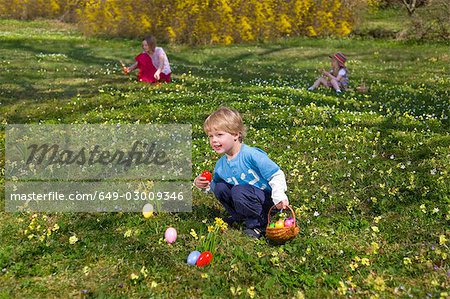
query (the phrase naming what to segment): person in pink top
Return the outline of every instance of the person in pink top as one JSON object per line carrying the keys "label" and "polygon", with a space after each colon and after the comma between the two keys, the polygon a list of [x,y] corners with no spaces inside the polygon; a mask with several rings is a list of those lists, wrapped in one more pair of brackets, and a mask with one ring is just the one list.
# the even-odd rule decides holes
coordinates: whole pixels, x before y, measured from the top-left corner
{"label": "person in pink top", "polygon": [[143,52],[136,56],[135,59],[136,62],[132,65],[128,67],[124,66],[123,68],[126,75],[136,69],[139,69],[138,78],[139,81],[154,83],[164,82],[168,83],[171,82],[171,70],[170,66],[169,61],[165,52],[162,47],[156,47],[156,38],[152,36],[148,36],[143,39],[142,44]]}

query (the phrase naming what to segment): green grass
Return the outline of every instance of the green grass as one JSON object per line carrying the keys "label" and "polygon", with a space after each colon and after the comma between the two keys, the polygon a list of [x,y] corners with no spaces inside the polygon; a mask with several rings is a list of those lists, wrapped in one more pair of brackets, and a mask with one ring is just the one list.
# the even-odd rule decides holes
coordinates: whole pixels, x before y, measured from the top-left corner
{"label": "green grass", "polygon": [[403,5],[398,5],[398,7],[394,7],[383,9],[379,9],[375,11],[366,13],[357,25],[353,33],[356,35],[377,37],[380,38],[393,38],[400,32],[408,26],[412,20],[410,16],[408,15],[407,10]]}
{"label": "green grass", "polygon": [[[213,168],[217,157],[210,148],[201,128],[205,117],[223,103],[242,111],[248,130],[246,143],[265,149],[287,174],[289,199],[296,209],[301,232],[296,239],[282,246],[272,246],[264,240],[253,241],[235,229],[225,232],[212,265],[205,268],[190,267],[185,262],[187,255],[200,244],[189,234],[192,228],[201,236],[215,217],[225,217],[224,211],[213,197],[194,190],[193,213],[161,213],[146,221],[140,214],[55,213],[51,214],[0,213],[0,297],[172,297],[273,297],[290,298],[304,294],[307,298],[344,297],[443,297],[450,286],[449,241],[440,244],[440,235],[450,239],[450,120],[450,57],[447,43],[420,44],[380,40],[332,39],[294,39],[268,44],[206,47],[164,46],[173,67],[173,83],[156,87],[140,83],[120,73],[119,59],[130,63],[140,50],[138,40],[84,38],[70,26],[49,21],[25,22],[1,20],[0,25],[0,105],[1,115],[0,148],[4,152],[5,124],[24,123],[187,123],[193,126],[193,174]],[[305,91],[317,76],[317,69],[329,66],[329,54],[339,50],[347,54],[351,81],[354,87],[363,81],[370,89],[366,95],[350,91],[338,97],[329,90]],[[180,233],[177,242],[170,247],[162,240],[165,228],[171,224]],[[60,228],[40,242],[37,227],[52,228],[56,223]],[[74,235],[80,240],[71,246],[68,239]],[[4,155],[2,151],[0,166],[4,175]],[[140,276],[136,281],[130,278],[132,273]],[[147,277],[139,272],[145,266]],[[131,237],[123,236],[131,229]]]}

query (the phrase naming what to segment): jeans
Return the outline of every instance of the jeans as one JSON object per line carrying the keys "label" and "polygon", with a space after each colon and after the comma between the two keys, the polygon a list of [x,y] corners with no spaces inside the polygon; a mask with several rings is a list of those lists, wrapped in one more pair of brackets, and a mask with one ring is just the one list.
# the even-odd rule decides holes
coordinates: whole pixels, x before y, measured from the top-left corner
{"label": "jeans", "polygon": [[231,216],[232,220],[237,221],[245,221],[246,228],[265,228],[267,225],[269,209],[273,206],[273,202],[271,198],[271,191],[265,191],[250,185],[233,185],[223,182],[219,182],[215,184],[214,192],[215,196]]}

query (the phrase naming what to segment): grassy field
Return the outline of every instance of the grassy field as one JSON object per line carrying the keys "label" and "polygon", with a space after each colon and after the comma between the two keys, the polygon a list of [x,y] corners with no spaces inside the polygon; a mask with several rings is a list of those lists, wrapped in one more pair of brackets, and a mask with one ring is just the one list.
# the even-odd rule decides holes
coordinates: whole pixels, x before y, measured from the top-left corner
{"label": "grassy field", "polygon": [[[234,228],[222,233],[213,263],[205,268],[187,266],[185,257],[200,244],[191,231],[204,236],[216,217],[226,217],[224,211],[212,196],[193,190],[193,213],[160,213],[149,219],[133,213],[67,213],[37,214],[0,212],[0,298],[19,297],[137,297],[178,298],[217,297],[322,298],[326,297],[379,298],[448,298],[450,285],[449,247],[450,243],[450,60],[449,45],[444,43],[422,44],[380,40],[342,39],[296,39],[253,45],[202,47],[193,48],[165,45],[173,70],[173,83],[159,86],[139,83],[121,73],[119,60],[131,63],[140,49],[140,40],[85,38],[68,25],[47,21],[23,22],[2,20],[0,24],[0,127],[1,170],[4,175],[5,125],[22,123],[65,124],[96,123],[174,123],[193,124],[193,172],[196,176],[204,169],[213,169],[217,157],[209,146],[201,127],[206,116],[221,105],[233,106],[243,114],[248,130],[247,144],[262,148],[287,173],[288,195],[297,215],[300,233],[296,239],[282,246],[273,246],[262,240],[251,240]],[[349,58],[348,65],[352,87],[364,83],[370,88],[368,93],[346,92],[341,97],[324,88],[310,93],[305,89],[316,79],[320,67],[329,67],[329,54],[342,50]],[[174,245],[167,245],[162,238],[169,224],[177,229],[179,236]],[[1,192],[1,205],[6,200]]]}

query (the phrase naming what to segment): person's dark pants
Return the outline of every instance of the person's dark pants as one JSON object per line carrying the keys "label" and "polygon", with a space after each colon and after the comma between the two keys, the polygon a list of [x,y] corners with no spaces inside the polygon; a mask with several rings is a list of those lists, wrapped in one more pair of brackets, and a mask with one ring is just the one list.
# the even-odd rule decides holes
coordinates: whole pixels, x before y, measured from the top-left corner
{"label": "person's dark pants", "polygon": [[251,185],[233,185],[223,182],[219,182],[215,184],[214,192],[215,196],[228,212],[234,221],[245,221],[246,228],[265,228],[267,224],[268,211],[273,205],[270,191],[264,191]]}

